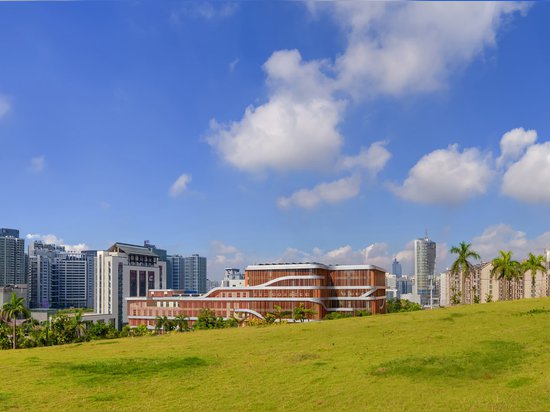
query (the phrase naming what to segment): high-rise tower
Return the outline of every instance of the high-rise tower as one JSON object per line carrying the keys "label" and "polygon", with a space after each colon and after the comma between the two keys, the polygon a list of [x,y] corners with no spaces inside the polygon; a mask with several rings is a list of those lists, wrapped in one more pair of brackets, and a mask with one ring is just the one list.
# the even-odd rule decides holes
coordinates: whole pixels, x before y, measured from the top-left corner
{"label": "high-rise tower", "polygon": [[24,246],[24,239],[19,238],[19,231],[14,229],[0,228],[0,286],[20,284],[26,283],[25,257]]}
{"label": "high-rise tower", "polygon": [[416,292],[420,298],[420,302],[423,306],[430,304],[430,291],[434,281],[436,252],[436,243],[428,238],[426,234],[425,238],[415,240],[415,266],[416,288]]}

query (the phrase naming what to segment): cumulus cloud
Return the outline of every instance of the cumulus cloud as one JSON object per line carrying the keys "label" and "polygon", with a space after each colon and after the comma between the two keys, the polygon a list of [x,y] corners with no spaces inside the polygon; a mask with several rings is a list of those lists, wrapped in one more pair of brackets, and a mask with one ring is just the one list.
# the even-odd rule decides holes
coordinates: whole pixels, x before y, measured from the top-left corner
{"label": "cumulus cloud", "polygon": [[505,18],[517,12],[524,12],[530,6],[524,3],[513,2],[330,2],[331,13],[348,34],[347,50],[336,61],[339,86],[357,97],[379,93],[395,95],[410,92],[428,92],[443,87],[453,71],[467,64],[485,49],[494,46],[497,33]]}
{"label": "cumulus cloud", "polygon": [[384,141],[376,141],[367,148],[363,147],[358,155],[354,156],[345,156],[340,159],[339,164],[340,168],[349,170],[358,169],[364,169],[373,177],[377,175],[385,166],[391,157],[391,153],[384,147],[388,144]]}
{"label": "cumulus cloud", "polygon": [[550,175],[550,142],[544,142],[546,143],[531,145],[526,152],[517,162],[512,164],[504,173],[502,185],[502,193],[519,200],[532,203],[550,203],[550,185],[547,183]]}
{"label": "cumulus cloud", "polygon": [[[325,251],[316,247],[310,252],[294,248],[287,248],[282,255],[274,260],[277,262],[300,262],[315,261],[327,264],[369,264],[378,266],[389,272],[391,268],[391,263],[394,256],[402,263],[403,274],[414,274],[414,240],[407,243],[404,249],[396,253],[392,253],[388,244],[383,242],[379,242],[371,244],[363,248],[355,249],[348,245],[341,246],[331,250]],[[438,255],[439,253],[439,245],[438,246]]]}
{"label": "cumulus cloud", "polygon": [[526,258],[530,252],[536,254],[543,254],[546,248],[550,248],[550,231],[547,231],[536,237],[529,239],[525,232],[513,229],[510,225],[504,224],[498,224],[487,227],[479,236],[472,238],[472,249],[476,251],[480,254],[483,261],[489,261],[496,257],[500,250],[512,250],[514,259],[521,260]]}
{"label": "cumulus cloud", "polygon": [[1,118],[8,114],[11,109],[11,103],[10,99],[6,96],[0,94],[0,118]]}
{"label": "cumulus cloud", "polygon": [[170,196],[174,197],[178,197],[179,196],[186,190],[188,185],[191,181],[192,180],[191,175],[186,174],[182,174],[172,185],[169,192]]}
{"label": "cumulus cloud", "polygon": [[215,240],[211,242],[210,252],[208,258],[209,279],[220,279],[223,277],[224,269],[228,267],[235,267],[244,270],[250,259],[246,254],[235,246],[226,244],[218,240]]}
{"label": "cumulus cloud", "polygon": [[40,155],[31,159],[30,164],[30,170],[36,173],[39,173],[43,171],[45,167],[45,157],[44,155]]}
{"label": "cumulus cloud", "polygon": [[326,264],[370,264],[379,266],[387,269],[391,261],[391,257],[388,251],[388,245],[385,243],[374,243],[364,248],[355,250],[349,245],[345,245],[328,251],[324,251],[316,247],[310,252],[294,248],[287,248],[280,257],[274,261],[281,262],[307,262],[315,261]]}
{"label": "cumulus cloud", "polygon": [[522,156],[527,148],[535,143],[537,139],[537,132],[534,130],[526,130],[523,128],[516,128],[505,133],[501,139],[500,143],[501,155],[497,158],[496,163],[497,167],[508,165]]}
{"label": "cumulus cloud", "polygon": [[[303,60],[298,50],[283,50],[274,52],[264,65],[269,93],[264,103],[248,107],[240,120],[222,124],[212,119],[207,141],[225,162],[242,171],[255,174],[269,171],[322,170],[364,170],[373,177],[377,175],[391,156],[381,141],[375,143],[355,156],[343,156],[340,151],[344,140],[338,128],[344,119],[344,111],[351,100],[380,95],[397,95],[438,90],[445,86],[451,74],[468,64],[487,49],[495,46],[497,34],[504,21],[528,9],[530,5],[520,2],[364,2],[307,3],[311,10],[328,9],[347,34],[347,44],[343,53],[328,60]],[[475,148],[460,153],[451,147],[447,150],[433,152],[422,159],[398,192],[404,198],[419,202],[456,204],[484,192],[493,174]],[[323,200],[320,190],[333,182],[320,184],[313,189],[303,189],[290,196],[279,198],[279,207],[286,208],[293,204],[310,209]],[[441,157],[454,163],[455,169],[447,169],[433,180],[421,173]],[[358,195],[355,190],[347,191],[347,198]],[[481,173],[477,182],[472,177],[477,171]],[[436,183],[435,190],[424,184]],[[458,178],[464,172],[466,179]]]}
{"label": "cumulus cloud", "polygon": [[65,244],[64,239],[60,238],[53,234],[48,234],[44,235],[40,234],[27,234],[26,239],[30,242],[38,240],[43,242],[46,244],[54,244],[59,246],[63,246],[68,251],[81,252],[85,250],[89,250],[90,249],[88,245],[84,243],[73,244],[73,245],[69,244]]}
{"label": "cumulus cloud", "polygon": [[451,205],[460,204],[473,197],[485,193],[495,173],[489,165],[491,161],[489,156],[483,156],[477,148],[467,148],[461,152],[456,144],[444,149],[436,150],[422,157],[409,172],[408,176],[401,186],[390,186],[394,193],[403,198],[410,201],[428,204],[435,203]]}
{"label": "cumulus cloud", "polygon": [[295,192],[290,197],[283,197],[279,198],[277,203],[279,208],[286,209],[295,206],[307,209],[311,209],[322,203],[338,203],[355,197],[359,194],[361,181],[359,175],[352,175],[352,176],[340,179],[332,182],[319,184],[311,189],[302,189]]}
{"label": "cumulus cloud", "polygon": [[[369,264],[378,266],[389,272],[392,262],[394,256],[402,263],[403,274],[414,275],[414,240],[409,241],[402,251],[392,252],[389,245],[383,242],[372,243],[362,248],[355,249],[350,245],[345,245],[326,250],[315,247],[310,251],[290,247],[286,249],[278,256],[265,257],[257,257],[234,246],[216,240],[211,243],[209,258],[209,279],[221,279],[223,275],[223,269],[227,267],[236,267],[244,270],[248,264],[271,262],[318,262],[326,264]],[[445,267],[445,263],[448,258],[448,246],[444,243],[438,243],[436,266],[441,269]]]}
{"label": "cumulus cloud", "polygon": [[331,97],[330,81],[323,73],[321,69],[324,63],[320,61],[304,62],[298,50],[282,50],[274,53],[264,65],[271,91],[268,101],[256,107],[248,107],[240,121],[223,125],[213,120],[207,141],[220,154],[223,159],[236,168],[249,172],[259,172],[267,170],[285,171],[290,170],[319,169],[333,161],[341,146],[342,138],[337,128],[344,106],[344,102]]}

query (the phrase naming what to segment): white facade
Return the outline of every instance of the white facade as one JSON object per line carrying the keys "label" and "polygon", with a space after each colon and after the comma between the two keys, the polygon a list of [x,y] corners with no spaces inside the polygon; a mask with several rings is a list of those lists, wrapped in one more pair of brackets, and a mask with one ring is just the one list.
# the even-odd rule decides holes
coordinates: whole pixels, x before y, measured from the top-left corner
{"label": "white facade", "polygon": [[240,269],[232,268],[225,268],[224,277],[220,286],[225,288],[234,287],[245,287],[245,274],[240,272]]}
{"label": "white facade", "polygon": [[95,284],[96,288],[95,303],[95,311],[99,314],[112,314],[115,320],[115,327],[120,328],[128,322],[126,298],[131,297],[146,296],[148,291],[154,289],[162,289],[166,287],[166,263],[159,261],[158,256],[145,247],[120,243],[116,243],[108,251],[97,251]]}
{"label": "white facade", "polygon": [[64,247],[36,241],[29,245],[28,266],[28,273],[27,271],[29,304],[30,308],[84,308],[93,306],[93,259],[84,253],[74,252],[67,252]]}
{"label": "white facade", "polygon": [[442,306],[447,306],[449,305],[448,298],[448,278],[446,272],[440,274],[439,277],[440,286],[439,291],[439,305]]}
{"label": "white facade", "polygon": [[397,275],[395,274],[391,274],[387,273],[385,274],[386,282],[386,298],[389,299],[396,299],[400,296],[399,295],[397,287]]}

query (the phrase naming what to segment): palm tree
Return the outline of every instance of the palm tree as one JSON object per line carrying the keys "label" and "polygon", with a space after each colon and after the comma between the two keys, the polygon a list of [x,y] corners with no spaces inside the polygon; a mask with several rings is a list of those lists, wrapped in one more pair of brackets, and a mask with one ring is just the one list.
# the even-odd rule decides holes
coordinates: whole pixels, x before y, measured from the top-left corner
{"label": "palm tree", "polygon": [[86,340],[87,327],[86,323],[82,320],[82,310],[78,310],[75,314],[72,320],[72,329],[73,327],[75,333],[75,337],[77,341],[84,340]]}
{"label": "palm tree", "polygon": [[471,259],[480,260],[480,255],[476,252],[470,249],[472,243],[461,242],[458,247],[454,246],[450,249],[450,252],[458,255],[457,259],[452,263],[450,271],[455,276],[461,274],[461,289],[462,303],[465,303],[465,295],[466,291],[465,286],[466,279],[470,277],[473,271],[473,264],[468,260]]}
{"label": "palm tree", "polygon": [[174,319],[174,323],[178,331],[183,332],[187,330],[188,328],[188,320],[184,313],[179,315],[177,315]]}
{"label": "palm tree", "polygon": [[294,320],[297,321],[303,322],[305,318],[305,310],[306,310],[303,304],[301,303],[293,309],[293,311],[292,315]]}
{"label": "palm tree", "polygon": [[491,276],[497,276],[497,279],[505,281],[506,287],[506,300],[510,298],[512,294],[510,290],[511,286],[511,281],[519,279],[522,275],[521,268],[521,264],[517,261],[511,259],[512,253],[511,251],[503,251],[501,250],[498,257],[492,260]]}
{"label": "palm tree", "polygon": [[314,308],[304,309],[304,314],[307,320],[310,321],[317,313]]}
{"label": "palm tree", "polygon": [[29,315],[29,311],[24,304],[24,298],[18,298],[16,294],[12,293],[10,301],[4,304],[1,312],[8,322],[11,320],[13,323],[13,333],[12,337],[13,349],[16,349],[16,321],[19,316],[24,316],[26,319]]}
{"label": "palm tree", "polygon": [[[524,274],[530,271],[532,279],[531,292],[531,297],[535,297],[535,280],[537,271],[541,271],[543,274],[547,274],[546,262],[546,258],[542,255],[534,255],[533,253],[529,253],[529,257],[521,263],[521,270],[523,274]],[[541,293],[542,296],[542,290]]]}
{"label": "palm tree", "polygon": [[272,313],[275,318],[278,319],[280,325],[282,322],[283,318],[290,315],[290,313],[291,312],[282,310],[282,307],[278,305],[274,305],[274,310]]}
{"label": "palm tree", "polygon": [[167,317],[165,316],[157,316],[155,319],[155,328],[157,332],[159,335],[164,328],[165,322],[167,319]]}

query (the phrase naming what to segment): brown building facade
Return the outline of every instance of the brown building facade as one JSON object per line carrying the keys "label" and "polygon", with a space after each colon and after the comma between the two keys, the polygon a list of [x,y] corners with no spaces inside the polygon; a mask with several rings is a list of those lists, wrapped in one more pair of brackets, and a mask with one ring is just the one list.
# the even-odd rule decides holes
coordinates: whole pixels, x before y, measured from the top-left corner
{"label": "brown building facade", "polygon": [[276,306],[280,306],[282,310],[291,312],[297,306],[302,304],[307,309],[313,309],[315,314],[312,318],[318,320],[332,312],[343,312],[352,314],[358,311],[367,311],[373,314],[386,313],[385,270],[371,265],[326,265],[318,263],[293,263],[289,264],[261,264],[247,267],[245,274],[245,287],[216,288],[201,296],[195,297],[185,296],[178,290],[151,290],[146,297],[137,297],[127,298],[129,325],[136,326],[143,324],[154,328],[156,316],[166,316],[170,318],[180,315],[186,315],[192,324],[197,318],[201,309],[207,308],[214,311],[216,315],[226,318],[234,316],[264,318],[268,312],[273,312]]}

